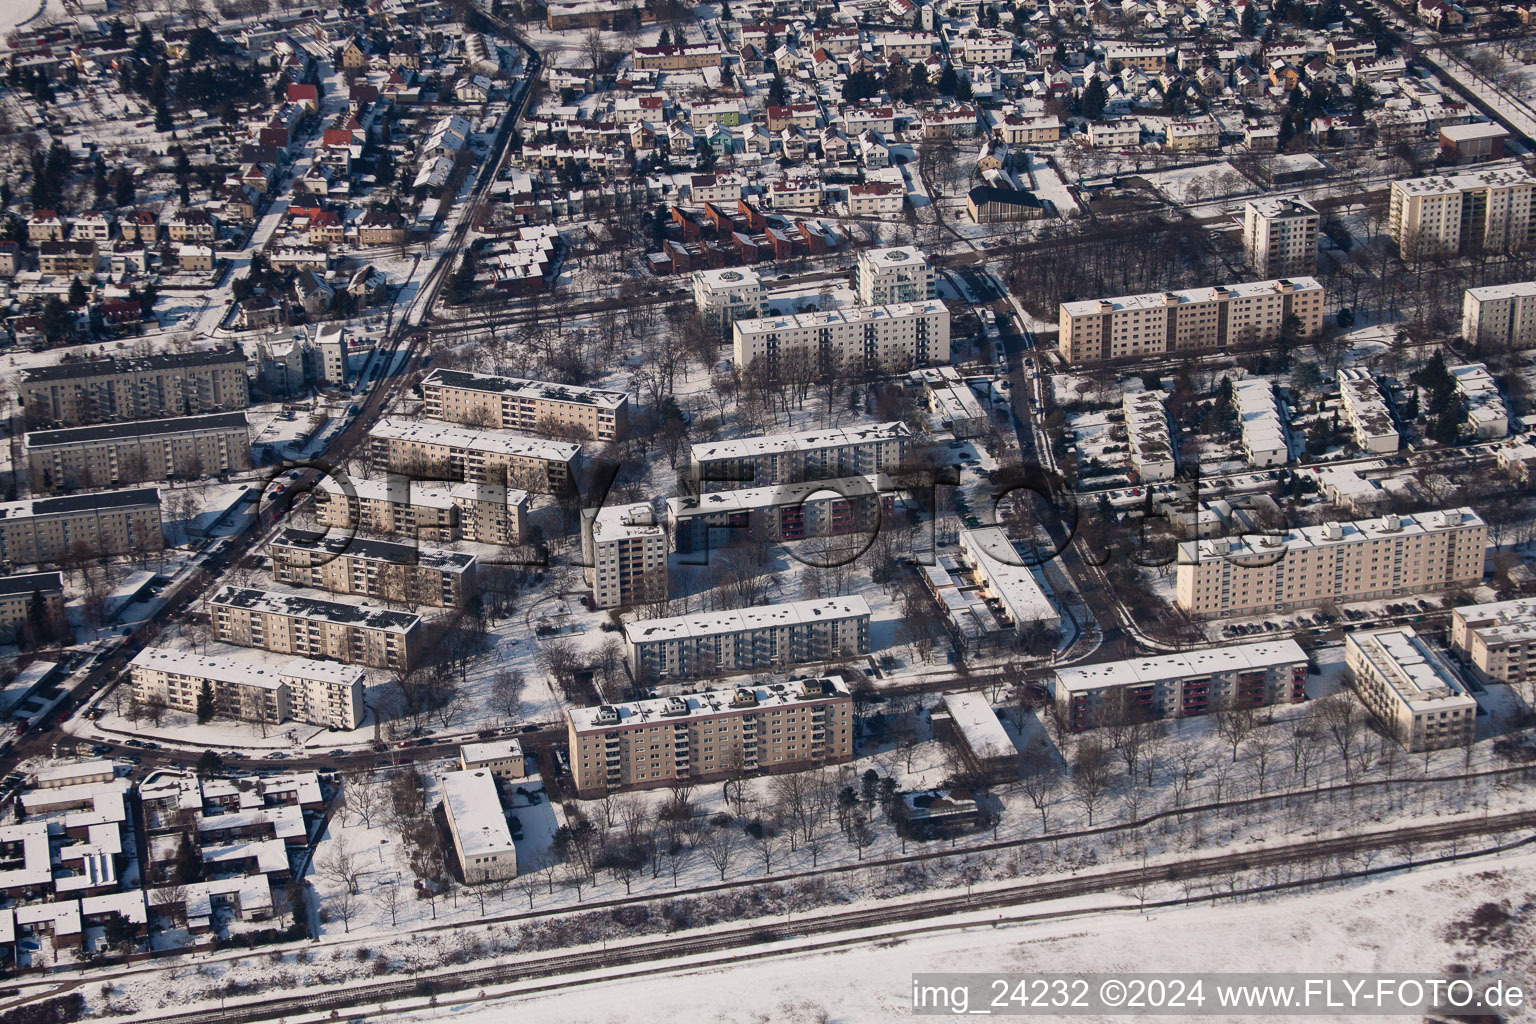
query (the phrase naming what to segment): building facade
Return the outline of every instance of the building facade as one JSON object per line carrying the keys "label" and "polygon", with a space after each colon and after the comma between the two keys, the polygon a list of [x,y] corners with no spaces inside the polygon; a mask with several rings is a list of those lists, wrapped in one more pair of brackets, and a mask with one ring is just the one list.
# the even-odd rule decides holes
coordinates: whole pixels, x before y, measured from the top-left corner
{"label": "building facade", "polygon": [[1501,351],[1536,347],[1536,281],[1465,289],[1461,332],[1464,339],[1481,350]]}
{"label": "building facade", "polygon": [[1314,278],[1302,277],[1159,293],[1060,303],[1058,352],[1065,361],[1075,364],[1249,346],[1277,337],[1289,316],[1297,317],[1299,337],[1312,337],[1321,329],[1324,305],[1324,288]]}
{"label": "building facade", "polygon": [[722,690],[568,711],[568,740],[573,783],[582,798],[627,790],[654,788],[682,780],[696,782],[733,777],[748,773],[798,771],[852,760],[853,700],[842,678],[835,676],[768,685]]}
{"label": "building facade", "polygon": [[91,359],[23,369],[16,386],[17,397],[29,424],[87,425],[97,423],[186,416],[245,409],[249,403],[245,355],[238,347],[185,353],[165,353],[139,358]]}
{"label": "building facade", "polygon": [[870,533],[878,529],[883,517],[894,510],[895,489],[884,473],[764,487],[711,492],[668,499],[668,518],[671,524],[673,549],[680,553],[707,552],[714,541],[723,547],[738,538],[763,538],[777,542],[854,533]]}
{"label": "building facade", "polygon": [[1477,704],[1446,661],[1408,627],[1347,634],[1344,658],[1360,699],[1408,752],[1417,752],[1471,744],[1474,736]]}
{"label": "building facade", "polygon": [[271,543],[272,573],[275,582],[358,596],[367,596],[394,603],[463,609],[477,593],[478,561],[475,555],[428,547],[285,528]]}
{"label": "building facade", "polygon": [[1457,607],[1452,612],[1451,645],[1484,681],[1521,686],[1536,676],[1536,602],[1528,598]]}
{"label": "building facade", "polygon": [[1368,369],[1361,367],[1347,367],[1339,369],[1338,378],[1345,418],[1351,429],[1356,445],[1364,451],[1381,454],[1395,453],[1400,448],[1400,437],[1389,408],[1377,382]]}
{"label": "building facade", "polygon": [[1264,277],[1285,277],[1311,274],[1316,271],[1320,217],[1317,209],[1297,195],[1250,200],[1244,204],[1243,241],[1252,269]]}
{"label": "building facade", "polygon": [[317,520],[321,525],[441,543],[464,541],[502,546],[522,545],[526,536],[526,517],[530,502],[528,491],[481,483],[437,484],[394,476],[379,479],[339,481],[329,476],[322,478],[314,493]]}
{"label": "building facade", "polygon": [[465,883],[471,885],[510,879],[517,875],[516,849],[492,774],[486,769],[447,772],[440,776],[443,794],[445,816]]}
{"label": "building facade", "polygon": [[296,657],[276,662],[233,656],[202,656],[190,651],[151,647],[137,654],[130,664],[134,699],[142,705],[157,701],[172,710],[195,714],[205,682],[211,691],[218,714],[242,720],[276,725],[291,719],[346,730],[357,729],[366,714],[363,670],[357,667]]}
{"label": "building facade", "polygon": [[733,351],[736,368],[743,373],[760,366],[770,373],[791,373],[801,369],[816,373],[843,368],[871,368],[899,370],[949,361],[950,314],[946,306],[936,299],[921,302],[849,307],[818,312],[738,320],[733,324]]}
{"label": "building facade", "polygon": [[876,305],[926,302],[937,298],[935,272],[924,253],[911,248],[884,248],[858,252],[854,270],[855,291],[860,305]]}
{"label": "building facade", "polygon": [[1530,246],[1536,222],[1531,216],[1532,196],[1536,189],[1536,179],[1517,164],[1462,173],[1393,181],[1389,193],[1389,232],[1404,259],[1477,251],[1503,252]]}
{"label": "building facade", "polygon": [[431,420],[412,421],[389,417],[380,420],[371,431],[371,457],[373,465],[423,480],[490,483],[511,488],[550,493],[562,492],[574,485],[581,448],[579,444],[532,438],[506,431],[474,429]]}
{"label": "building facade", "polygon": [[728,334],[736,320],[762,317],[766,309],[766,299],[759,275],[749,268],[726,268],[696,271],[691,278],[696,311],[706,326]]}
{"label": "building facade", "polygon": [[690,451],[691,476],[702,492],[766,486],[894,471],[904,459],[913,436],[906,424],[895,421],[857,428],[841,428],[692,444]]}
{"label": "building facade", "polygon": [[65,489],[100,487],[236,472],[251,468],[250,441],[243,411],[166,419],[33,431],[25,434],[25,450],[32,489],[44,493]]}
{"label": "building facade", "polygon": [[627,434],[629,407],[626,392],[451,370],[435,369],[421,382],[426,415],[448,421],[541,436],[600,441],[621,441]]}
{"label": "building facade", "polygon": [[94,556],[161,550],[164,546],[159,491],[153,487],[51,498],[32,499],[0,504],[0,562],[27,564],[57,560],[81,549],[87,550]]}
{"label": "building facade", "polygon": [[582,511],[582,548],[585,578],[590,587],[594,606],[600,609],[616,608],[631,604],[664,600],[668,591],[667,541],[665,528],[657,519],[649,504],[638,503],[621,506],[608,506]]}
{"label": "building facade", "polygon": [[226,585],[210,601],[216,638],[227,643],[312,658],[328,658],[348,664],[359,664],[377,668],[404,670],[410,668],[420,656],[425,629],[418,615]]}
{"label": "building facade", "polygon": [[782,669],[788,666],[869,654],[870,608],[862,596],[841,597],[761,606],[732,611],[633,621],[624,626],[630,672],[637,679],[658,680]]}
{"label": "building facade", "polygon": [[1177,607],[1195,618],[1287,611],[1338,602],[1372,600],[1475,585],[1482,580],[1488,527],[1470,507],[1407,515],[1388,514],[1377,518],[1294,528],[1283,533],[1192,541],[1179,544],[1176,581]]}

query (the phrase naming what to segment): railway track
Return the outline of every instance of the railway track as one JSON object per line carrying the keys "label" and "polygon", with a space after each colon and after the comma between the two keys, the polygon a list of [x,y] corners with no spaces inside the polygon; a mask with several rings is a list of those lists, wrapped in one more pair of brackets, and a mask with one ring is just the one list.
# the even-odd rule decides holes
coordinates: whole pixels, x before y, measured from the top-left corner
{"label": "railway track", "polygon": [[[1233,874],[1285,864],[1349,856],[1365,852],[1536,829],[1536,810],[1398,828],[1190,859],[1174,863],[1118,869],[1043,882],[1024,883],[972,894],[932,897],[796,921],[758,923],[695,937],[664,936],[616,947],[547,956],[454,971],[417,979],[397,979],[349,986],[343,990],[261,999],[236,1007],[140,1016],[140,1020],[174,1024],[244,1024],[294,1014],[333,1011],[415,997],[472,992],[486,987],[600,969],[652,964],[660,961],[746,949],[743,958],[765,955],[761,947],[793,938],[795,953],[816,947],[797,941],[812,936],[1003,908],[1160,883]],[[653,966],[643,974],[673,969]],[[1532,841],[1536,836],[1522,836],[1520,843]]]}

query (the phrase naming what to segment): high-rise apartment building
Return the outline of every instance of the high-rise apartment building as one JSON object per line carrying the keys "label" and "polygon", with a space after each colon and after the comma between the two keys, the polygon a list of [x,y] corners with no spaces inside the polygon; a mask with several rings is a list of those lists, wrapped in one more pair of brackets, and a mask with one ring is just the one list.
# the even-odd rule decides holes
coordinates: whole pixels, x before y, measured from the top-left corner
{"label": "high-rise apartment building", "polygon": [[234,586],[224,586],[210,601],[215,637],[222,642],[313,658],[330,658],[344,663],[399,670],[408,669],[418,659],[424,632],[423,619],[414,614]]}
{"label": "high-rise apartment building", "polygon": [[595,607],[603,609],[666,599],[668,582],[666,531],[648,503],[584,509],[582,521],[582,550],[585,564],[584,573]]}
{"label": "high-rise apartment building", "polygon": [[1536,179],[1516,163],[1450,175],[1437,175],[1391,182],[1389,205],[1389,232],[1404,259],[1479,251],[1503,252],[1530,246],[1536,229],[1536,218],[1532,217],[1532,196],[1536,189]]}
{"label": "high-rise apartment building", "polygon": [[211,691],[217,713],[245,721],[278,724],[291,719],[346,730],[358,728],[365,714],[363,670],[354,666],[295,657],[278,661],[234,653],[212,656],[168,648],[150,647],[140,652],[130,663],[134,699],[142,705],[157,700],[172,710],[196,714],[205,682]]}
{"label": "high-rise apartment building", "polygon": [[95,555],[117,555],[162,549],[164,544],[159,493],[156,488],[139,488],[59,497],[30,499],[0,504],[0,560],[14,565],[53,561],[82,548]]}
{"label": "high-rise apartment building", "polygon": [[660,787],[679,780],[694,782],[733,777],[748,773],[793,771],[851,761],[853,748],[852,696],[841,677],[833,676],[577,709],[568,712],[568,743],[573,781],[578,794],[585,798],[620,791]]}
{"label": "high-rise apartment building", "polygon": [[1284,639],[1059,669],[1055,672],[1052,690],[1057,706],[1077,731],[1116,723],[1130,716],[1144,716],[1149,720],[1197,716],[1233,703],[1243,708],[1304,701],[1308,656],[1293,639]]}
{"label": "high-rise apartment building", "polygon": [[826,368],[876,368],[893,372],[950,360],[950,313],[938,299],[919,302],[857,306],[807,313],[739,320],[733,326],[733,354],[738,371],[749,372],[756,366],[770,373],[819,372]]}
{"label": "high-rise apartment building", "polygon": [[25,436],[25,451],[33,490],[47,492],[68,489],[102,487],[240,471],[251,468],[250,441],[244,412],[235,412],[27,432]]}
{"label": "high-rise apartment building", "polygon": [[1285,277],[1311,274],[1316,272],[1320,216],[1317,209],[1297,195],[1252,199],[1244,204],[1243,241],[1251,266],[1258,274],[1268,277]]}
{"label": "high-rise apartment building", "polygon": [[652,680],[706,677],[711,675],[782,669],[789,666],[869,653],[870,607],[863,597],[852,596],[751,607],[739,610],[635,621],[625,624],[628,659],[633,677]]}
{"label": "high-rise apartment building", "polygon": [[508,547],[522,544],[526,535],[526,517],[530,502],[528,491],[483,483],[438,484],[396,476],[374,479],[340,481],[328,476],[321,479],[314,493],[317,522],[331,527],[402,536],[440,543],[462,540]]}
{"label": "high-rise apartment building", "polygon": [[237,347],[182,353],[164,353],[144,357],[88,359],[22,369],[16,387],[18,401],[29,424],[87,425],[97,423],[186,416],[245,409],[249,403],[245,354]]}
{"label": "high-rise apartment building", "polygon": [[1373,600],[1474,585],[1482,580],[1488,528],[1472,509],[1464,507],[1410,515],[1388,514],[1377,518],[1293,528],[1282,533],[1191,541],[1179,544],[1176,586],[1177,606],[1191,616],[1203,618],[1285,611],[1337,602]]}
{"label": "high-rise apartment building", "polygon": [[1346,635],[1345,659],[1359,697],[1407,751],[1416,752],[1470,744],[1475,732],[1477,704],[1448,663],[1410,628],[1396,627]]}
{"label": "high-rise apartment building", "polygon": [[1481,350],[1501,351],[1536,347],[1536,282],[1514,283],[1465,289],[1461,332],[1464,339]]}
{"label": "high-rise apartment building", "polygon": [[886,248],[860,251],[857,256],[854,273],[856,295],[859,305],[878,305],[894,303],[914,303],[937,299],[935,272],[924,253],[912,248]]}
{"label": "high-rise apartment building", "polygon": [[622,440],[627,434],[629,406],[626,392],[437,368],[421,382],[426,416],[481,427],[510,430],[526,434],[581,440],[611,441]]}
{"label": "high-rise apartment building", "polygon": [[478,563],[476,555],[407,543],[397,543],[352,536],[285,528],[271,543],[272,573],[275,582],[345,594],[374,597],[392,603],[463,609],[476,593]]}
{"label": "high-rise apartment building", "polygon": [[1058,352],[1065,361],[1074,364],[1250,346],[1278,337],[1288,317],[1297,317],[1299,337],[1313,336],[1322,327],[1324,288],[1312,277],[1300,277],[1111,298],[1060,303]]}
{"label": "high-rise apartment building", "polygon": [[698,443],[690,447],[692,477],[702,492],[766,486],[894,471],[905,457],[913,436],[911,429],[899,420],[862,427],[842,428]]}
{"label": "high-rise apartment building", "polygon": [[692,276],[692,286],[696,310],[705,325],[727,335],[737,320],[762,317],[766,310],[766,298],[759,274],[748,268],[727,268],[696,271]]}
{"label": "high-rise apartment building", "polygon": [[386,416],[371,429],[371,458],[374,465],[425,481],[487,483],[549,493],[562,492],[573,485],[581,451],[580,444],[534,438],[501,430],[476,429],[432,420],[415,421]]}

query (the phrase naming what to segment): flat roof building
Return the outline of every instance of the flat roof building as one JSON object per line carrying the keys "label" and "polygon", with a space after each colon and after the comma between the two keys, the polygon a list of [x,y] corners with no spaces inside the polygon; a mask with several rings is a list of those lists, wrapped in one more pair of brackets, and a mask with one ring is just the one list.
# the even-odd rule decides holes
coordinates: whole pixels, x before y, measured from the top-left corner
{"label": "flat roof building", "polygon": [[1416,752],[1470,744],[1474,738],[1477,704],[1446,661],[1409,627],[1397,627],[1376,631],[1349,633],[1345,639],[1346,664],[1353,678],[1356,692],[1364,703],[1408,752]]}
{"label": "flat roof building", "polygon": [[1304,701],[1308,656],[1294,640],[1285,639],[1057,669],[1052,684],[1053,699],[1075,730],[1096,728],[1134,715],[1150,720],[1202,715],[1232,701],[1245,708]]}
{"label": "flat roof building", "polygon": [[813,537],[868,533],[879,527],[882,517],[894,510],[895,490],[887,475],[878,473],[806,482],[708,492],[666,499],[671,526],[674,550],[683,553],[706,551],[716,543],[724,547],[739,538],[764,538],[775,541],[793,541]]}
{"label": "flat roof building", "polygon": [[1509,434],[1509,415],[1497,383],[1483,363],[1472,363],[1453,367],[1449,371],[1455,383],[1457,391],[1466,404],[1466,424],[1476,438],[1481,441],[1503,438]]}
{"label": "flat roof building", "polygon": [[400,670],[409,668],[418,660],[425,630],[419,615],[235,586],[224,586],[210,601],[216,638],[227,643],[314,658],[329,658],[345,663]]}
{"label": "flat roof building", "polygon": [[328,475],[321,478],[314,491],[318,523],[331,527],[410,537],[425,541],[441,543],[461,540],[501,546],[517,546],[525,543],[529,492],[488,483],[431,483],[393,475],[378,479],[340,481]]}
{"label": "flat roof building", "polygon": [[766,297],[759,275],[749,268],[726,268],[695,271],[691,280],[696,311],[706,326],[728,336],[734,323],[738,320],[762,317],[766,311]]}
{"label": "flat roof building", "polygon": [[1320,218],[1317,209],[1297,195],[1262,198],[1245,202],[1243,209],[1243,241],[1250,265],[1259,275],[1281,277],[1316,273],[1317,266],[1318,236]]}
{"label": "flat roof building", "polygon": [[864,250],[857,253],[854,271],[855,291],[859,305],[871,306],[892,303],[911,303],[937,299],[935,271],[924,253],[916,249],[904,247]]}
{"label": "flat roof building", "polygon": [[1392,181],[1389,199],[1389,232],[1405,261],[1431,256],[1476,251],[1502,252],[1529,246],[1536,237],[1536,219],[1530,214],[1536,179],[1514,162],[1467,172]]}
{"label": "flat roof building", "polygon": [[1464,339],[1481,351],[1498,352],[1536,347],[1536,281],[1469,288],[1464,293],[1461,333]]}
{"label": "flat roof building", "polygon": [[746,773],[795,771],[852,760],[852,698],[841,676],[828,676],[577,709],[567,711],[568,740],[573,784],[582,798],[626,790],[656,788],[681,780],[696,782],[737,777]]}
{"label": "flat roof building", "polygon": [[1177,470],[1176,451],[1161,392],[1143,391],[1123,396],[1122,403],[1130,459],[1138,480],[1146,482],[1172,480]]}
{"label": "flat roof building", "polygon": [[157,700],[172,710],[195,714],[204,683],[209,684],[218,714],[239,720],[275,724],[292,719],[345,730],[357,729],[364,717],[364,672],[355,666],[303,658],[270,659],[242,652],[211,656],[167,648],[148,647],[130,661],[134,698],[142,705]]}
{"label": "flat roof building", "polygon": [[668,592],[668,546],[665,527],[660,523],[650,505],[642,503],[582,510],[581,530],[584,576],[590,587],[594,606],[601,609],[664,600]]}
{"label": "flat roof building", "polygon": [[289,585],[326,590],[333,593],[375,597],[392,603],[463,609],[478,591],[478,561],[475,555],[408,543],[397,543],[347,535],[284,528],[271,543],[273,581]]}
{"label": "flat roof building", "polygon": [[30,482],[35,490],[45,492],[67,489],[102,487],[234,472],[251,468],[250,441],[244,412],[232,412],[27,432],[24,439]]}
{"label": "flat roof building", "polygon": [[628,622],[624,627],[630,668],[635,679],[657,680],[782,669],[794,665],[868,654],[871,611],[865,598],[855,595],[751,607],[743,609]]}
{"label": "flat roof building", "polygon": [[500,739],[488,741],[468,743],[461,746],[460,767],[464,771],[483,770],[489,771],[494,777],[508,781],[517,781],[526,777],[525,755],[521,743],[516,739]]}
{"label": "flat roof building", "polygon": [[958,540],[960,560],[978,582],[981,596],[993,607],[1003,625],[1021,635],[1039,631],[1050,634],[1059,630],[1061,623],[1060,613],[1046,593],[1035,567],[1028,564],[1001,526],[959,530]]}
{"label": "flat roof building", "polygon": [[841,428],[697,443],[690,446],[692,477],[704,492],[855,476],[894,471],[905,457],[913,435],[911,429],[898,420],[863,427]]}
{"label": "flat roof building", "polygon": [[1261,377],[1236,381],[1233,387],[1233,397],[1239,420],[1240,433],[1245,454],[1250,465],[1256,468],[1266,468],[1285,464],[1291,459],[1285,419],[1271,383]]}
{"label": "flat roof building", "polygon": [[1282,533],[1191,541],[1179,544],[1176,584],[1177,606],[1197,619],[1285,611],[1339,602],[1372,600],[1474,585],[1482,580],[1488,528],[1471,508],[1463,507],[1409,515],[1389,514],[1375,518],[1292,528]]}
{"label": "flat roof building", "polygon": [[1536,599],[1523,598],[1456,607],[1452,611],[1451,644],[1472,667],[1481,680],[1518,686],[1536,678]]}
{"label": "flat roof building", "polygon": [[161,353],[141,357],[84,359],[22,369],[15,389],[28,425],[60,424],[65,426],[195,415],[245,409],[249,404],[245,355],[238,346],[181,353]]}
{"label": "flat roof building", "polygon": [[0,504],[0,560],[12,564],[30,564],[57,560],[82,549],[96,556],[160,550],[164,547],[159,491],[155,488],[138,488],[49,498],[28,499]]}
{"label": "flat roof building", "polygon": [[10,641],[39,624],[34,622],[34,597],[40,597],[42,602],[43,629],[59,633],[61,639],[68,639],[69,629],[64,616],[64,596],[63,575],[57,571],[0,576],[0,637]]}
{"label": "flat roof building", "polygon": [[1377,382],[1368,369],[1361,367],[1346,367],[1339,370],[1338,379],[1345,418],[1350,426],[1356,445],[1364,451],[1381,454],[1395,453],[1400,448],[1400,437],[1385,399]]}
{"label": "flat roof building", "polygon": [[950,742],[957,750],[970,773],[985,781],[1004,781],[1018,778],[1018,750],[991,705],[980,692],[945,694],[931,716],[934,733]]}
{"label": "flat roof building", "polygon": [[573,487],[582,447],[578,444],[529,437],[507,431],[477,429],[431,420],[412,421],[386,416],[372,428],[370,453],[373,464],[423,480],[489,483],[532,491],[556,493]]}
{"label": "flat roof building", "polygon": [[627,433],[629,408],[627,392],[446,369],[433,369],[421,383],[427,416],[452,422],[569,440],[622,441]]}
{"label": "flat roof building", "polygon": [[771,373],[791,373],[803,367],[814,373],[830,370],[867,368],[894,371],[950,361],[950,313],[943,303],[935,299],[917,302],[856,306],[806,313],[736,320],[733,326],[733,356],[739,372],[748,373],[755,365]]}
{"label": "flat roof building", "polygon": [[488,771],[479,769],[444,773],[440,778],[443,791],[445,814],[465,883],[470,885],[513,878],[517,873],[517,859],[515,846],[492,774]]}

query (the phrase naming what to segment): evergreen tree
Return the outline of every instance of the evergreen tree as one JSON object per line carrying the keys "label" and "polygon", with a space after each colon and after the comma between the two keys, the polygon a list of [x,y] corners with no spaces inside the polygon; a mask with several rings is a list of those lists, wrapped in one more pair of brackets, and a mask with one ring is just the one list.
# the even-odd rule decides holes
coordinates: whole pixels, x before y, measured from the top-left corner
{"label": "evergreen tree", "polygon": [[35,644],[42,644],[51,639],[51,630],[46,601],[39,590],[34,590],[29,601],[27,616],[32,638]]}
{"label": "evergreen tree", "polygon": [[68,295],[68,305],[72,308],[78,309],[86,305],[88,298],[88,293],[86,287],[79,277],[75,277],[71,283]]}
{"label": "evergreen tree", "polygon": [[118,207],[125,207],[133,205],[135,201],[135,192],[132,175],[126,168],[119,167],[115,174],[115,179],[113,187],[113,200]]}
{"label": "evergreen tree", "polygon": [[973,90],[969,76],[958,79],[954,92],[955,98],[962,102],[967,102],[973,98]]}
{"label": "evergreen tree", "polygon": [[1248,38],[1254,38],[1258,33],[1258,18],[1257,5],[1251,0],[1244,9],[1240,22],[1240,29],[1243,35]]}
{"label": "evergreen tree", "polygon": [[211,682],[204,678],[196,702],[196,713],[199,724],[205,723],[215,716],[215,701]]}
{"label": "evergreen tree", "polygon": [[956,73],[951,65],[946,62],[936,84],[937,91],[943,95],[954,96],[958,79]]}
{"label": "evergreen tree", "polygon": [[1107,93],[1102,79],[1095,74],[1084,89],[1080,99],[1080,108],[1082,116],[1091,120],[1097,120],[1101,118],[1107,101]]}
{"label": "evergreen tree", "polygon": [[168,132],[174,129],[174,122],[167,106],[163,101],[156,105],[154,116],[154,129],[159,132]]}

